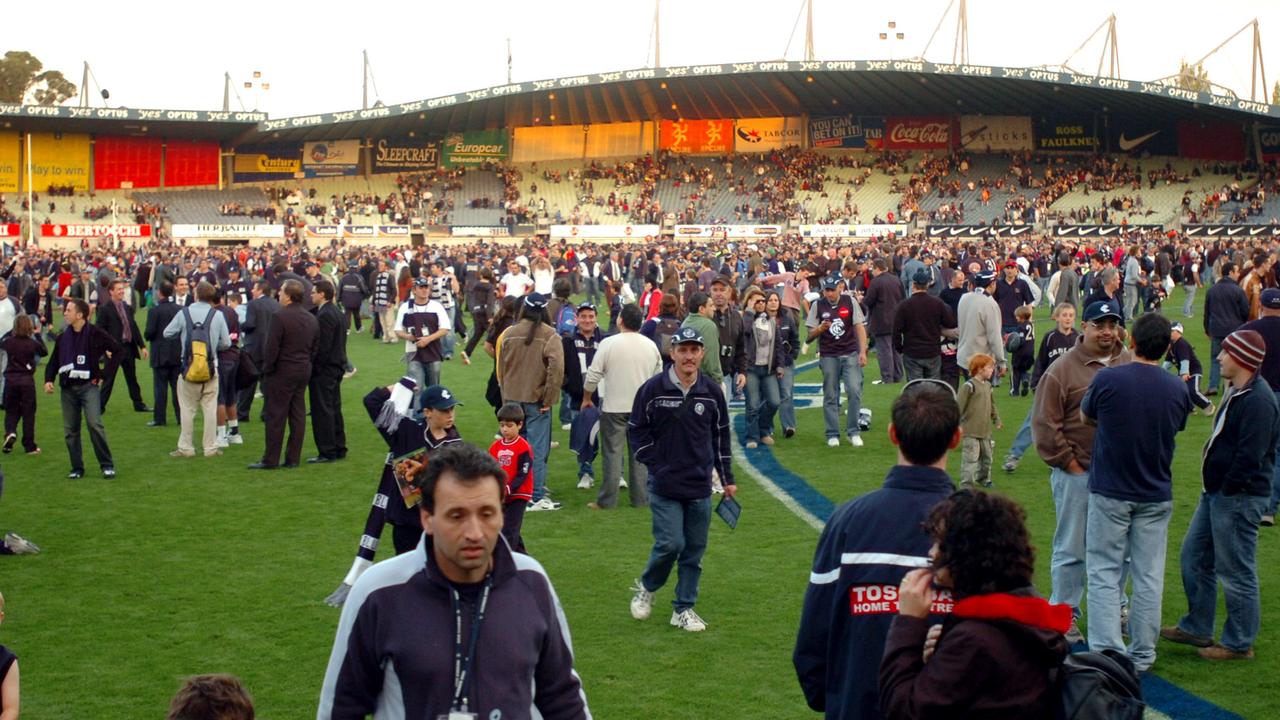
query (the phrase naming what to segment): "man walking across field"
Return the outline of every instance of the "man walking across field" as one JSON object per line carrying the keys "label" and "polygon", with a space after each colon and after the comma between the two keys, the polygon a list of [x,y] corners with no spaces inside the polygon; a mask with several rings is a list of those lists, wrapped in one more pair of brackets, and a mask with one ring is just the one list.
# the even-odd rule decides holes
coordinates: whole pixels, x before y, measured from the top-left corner
{"label": "man walking across field", "polygon": [[736,494],[732,470],[727,400],[715,382],[698,370],[705,351],[701,335],[691,327],[683,327],[672,339],[673,366],[644,382],[635,396],[628,432],[638,460],[647,466],[654,542],[648,564],[635,585],[630,614],[637,620],[646,620],[650,615],[654,593],[666,583],[673,565],[678,562],[677,581],[670,624],[690,632],[702,632],[708,625],[695,611],[702,557],[707,545],[711,513],[712,471],[717,472],[727,499]]}

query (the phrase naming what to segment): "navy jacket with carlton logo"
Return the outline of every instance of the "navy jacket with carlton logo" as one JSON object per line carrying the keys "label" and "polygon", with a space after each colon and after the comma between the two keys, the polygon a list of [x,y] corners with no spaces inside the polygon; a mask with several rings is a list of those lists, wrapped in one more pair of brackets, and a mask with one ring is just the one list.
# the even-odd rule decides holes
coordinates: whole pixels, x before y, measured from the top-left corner
{"label": "navy jacket with carlton logo", "polygon": [[716,470],[723,485],[733,485],[728,407],[719,384],[701,372],[686,396],[674,379],[674,367],[650,377],[637,391],[628,425],[628,437],[637,459],[648,468],[648,490],[668,499],[685,500],[708,498],[712,492],[712,468]]}
{"label": "navy jacket with carlton logo", "polygon": [[[424,534],[416,550],[375,564],[358,579],[344,605],[321,692],[317,720],[360,719],[373,715],[377,720],[430,719],[448,715],[454,691],[454,648],[456,619],[451,600],[451,587],[436,564],[429,536]],[[539,562],[526,555],[512,552],[500,537],[494,552],[493,580],[472,669],[468,708],[480,718],[590,720],[591,716],[573,661],[570,632],[556,593]],[[470,638],[475,599],[463,598],[463,638]]]}
{"label": "navy jacket with carlton logo", "polygon": [[[897,591],[904,576],[913,569],[928,567],[932,541],[921,529],[931,507],[948,498],[955,488],[950,477],[942,469],[902,465],[891,468],[882,488],[849,501],[835,511],[819,539],[803,609],[793,660],[800,684],[810,708],[824,712],[829,720],[868,720],[880,717],[877,679],[886,640],[893,618],[897,616]],[[945,595],[932,608],[937,615],[950,613],[951,599]]]}

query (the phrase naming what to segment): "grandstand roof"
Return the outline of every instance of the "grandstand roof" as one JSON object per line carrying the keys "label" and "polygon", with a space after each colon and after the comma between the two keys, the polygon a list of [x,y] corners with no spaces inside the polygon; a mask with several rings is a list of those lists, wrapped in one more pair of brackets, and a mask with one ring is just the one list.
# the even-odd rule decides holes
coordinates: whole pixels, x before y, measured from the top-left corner
{"label": "grandstand roof", "polygon": [[1097,77],[1050,70],[966,65],[949,65],[915,61],[777,61],[631,70],[511,84],[385,107],[264,121],[245,140],[330,140],[416,132],[434,136],[459,130],[544,125],[572,125],[680,118],[738,118],[836,114],[903,115],[1006,114],[1043,117],[1095,111],[1115,118],[1244,122],[1267,120],[1280,122],[1280,107],[1159,84]]}
{"label": "grandstand roof", "polygon": [[227,112],[200,110],[161,110],[118,108],[87,108],[63,106],[29,106],[0,103],[0,128],[7,130],[42,132],[78,132],[94,134],[131,135],[176,138],[193,138],[231,140],[253,128],[268,116],[263,112]]}

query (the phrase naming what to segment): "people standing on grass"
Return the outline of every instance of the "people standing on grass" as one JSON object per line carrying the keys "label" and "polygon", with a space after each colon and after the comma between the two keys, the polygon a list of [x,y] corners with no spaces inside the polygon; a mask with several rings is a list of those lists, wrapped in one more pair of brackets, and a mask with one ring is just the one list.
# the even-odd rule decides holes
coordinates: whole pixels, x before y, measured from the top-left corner
{"label": "people standing on grass", "polygon": [[[1261,336],[1268,349],[1258,371],[1280,401],[1280,289],[1268,288],[1261,292],[1259,318],[1242,325],[1241,329],[1253,330]],[[1272,492],[1268,506],[1261,519],[1261,526],[1273,526],[1280,503],[1280,461],[1273,476]],[[1280,445],[1277,445],[1277,453],[1280,458]]]}
{"label": "people standing on grass", "polygon": [[946,339],[955,339],[958,335],[956,318],[953,311],[943,300],[929,292],[931,275],[925,268],[914,273],[911,283],[911,295],[897,306],[893,316],[892,333],[888,341],[901,358],[907,381],[924,378],[942,378],[942,342]]}
{"label": "people standing on grass", "polygon": [[[318,323],[305,307],[305,289],[302,281],[290,279],[283,282],[280,291],[281,310],[272,318],[263,345],[262,385],[265,398],[264,409],[265,448],[261,461],[250,465],[248,469],[271,470],[281,467],[281,451],[284,446],[284,468],[299,467],[306,430],[305,396],[317,343]],[[288,444],[284,445],[286,422],[289,430]]]}
{"label": "people standing on grass", "polygon": [[[1215,417],[1213,430],[1202,452],[1203,490],[1182,544],[1180,562],[1183,585],[1189,610],[1175,626],[1161,630],[1161,637],[1169,641],[1196,646],[1201,657],[1211,660],[1254,659],[1254,644],[1261,628],[1261,605],[1257,561],[1258,527],[1270,501],[1280,430],[1280,405],[1266,380],[1258,372],[1268,351],[1264,338],[1254,330],[1241,329],[1224,338],[1219,359],[1222,375],[1230,384]],[[1222,584],[1227,618],[1218,641],[1214,641],[1218,585]]]}
{"label": "people standing on grass", "polygon": [[[1201,363],[1193,347],[1184,337],[1184,326],[1180,322],[1171,324],[1171,341],[1165,357],[1165,366],[1172,368],[1184,383],[1190,400],[1194,406],[1206,415],[1213,416],[1215,409],[1213,403],[1204,395],[1199,386],[1203,371]],[[1280,300],[1280,291],[1276,297]]]}
{"label": "people standing on grass", "polygon": [[1226,262],[1221,265],[1221,278],[1205,293],[1203,326],[1206,335],[1210,338],[1210,366],[1208,386],[1204,394],[1211,397],[1218,395],[1221,382],[1219,361],[1222,341],[1250,319],[1249,301],[1238,283],[1240,271],[1234,263]]}
{"label": "people standing on grass", "polygon": [[40,358],[47,356],[49,350],[34,336],[34,324],[29,316],[21,315],[15,319],[12,333],[0,343],[0,349],[5,353],[6,363],[4,369],[4,405],[5,411],[3,453],[10,453],[16,443],[18,423],[22,423],[22,443],[24,451],[29,455],[35,455],[41,452],[35,438],[35,416],[37,404],[34,372]]}
{"label": "people standing on grass", "polygon": [[[1065,302],[1055,306],[1052,317],[1057,326],[1043,337],[1035,357],[1035,365],[1030,382],[1030,387],[1034,390],[1050,365],[1077,345],[1081,334],[1074,329],[1076,314],[1075,303]],[[1032,420],[1034,409],[1034,404],[1028,411],[1023,423],[1011,444],[1002,466],[1006,472],[1014,472],[1017,468],[1021,458],[1032,443]]]}
{"label": "people standing on grass", "polygon": [[164,331],[181,309],[171,300],[174,289],[171,283],[165,281],[155,287],[152,297],[154,303],[148,308],[144,339],[151,343],[149,360],[153,376],[153,419],[147,422],[147,427],[163,427],[167,425],[168,404],[172,404],[174,419],[180,422],[180,411],[178,403],[178,378],[181,371],[183,346],[180,340],[163,336]]}
{"label": "people standing on grass", "polygon": [[777,321],[780,298],[776,292],[771,292],[767,297],[762,293],[756,293],[750,300],[752,305],[744,311],[744,343],[747,355],[746,412],[746,448],[751,449],[762,443],[768,446],[773,446],[773,419],[781,403],[779,383],[784,356],[783,337]]}
{"label": "people standing on grass", "polygon": [[807,324],[809,341],[818,340],[819,364],[823,378],[823,414],[828,447],[838,447],[841,432],[839,414],[841,385],[846,393],[847,406],[845,434],[851,447],[860,447],[864,445],[858,423],[862,398],[863,369],[867,363],[867,335],[864,316],[860,307],[851,297],[840,292],[838,279],[827,277],[821,282],[822,296],[811,305]]}
{"label": "people standing on grass", "polygon": [[[1145,313],[1132,323],[1129,339],[1134,362],[1098,370],[1081,401],[1082,416],[1096,425],[1088,480],[1086,564],[1089,605],[1088,638],[1091,651],[1112,650],[1128,654],[1138,672],[1147,672],[1156,661],[1156,642],[1160,627],[1168,528],[1172,513],[1172,466],[1176,434],[1184,429],[1192,406],[1184,385],[1161,369],[1159,364],[1170,344],[1171,324],[1161,313]],[[1130,642],[1127,648],[1122,638],[1122,612],[1126,574],[1132,585],[1127,632]],[[1141,422],[1134,422],[1135,408],[1141,408]]]}
{"label": "people standing on grass", "polygon": [[991,380],[995,370],[995,361],[991,356],[981,353],[970,357],[969,378],[961,384],[957,399],[960,410],[960,423],[963,435],[962,448],[961,486],[971,488],[977,485],[988,487],[992,486],[991,471],[994,439],[992,431],[1004,428],[992,394]]}
{"label": "people standing on grass", "polygon": [[81,479],[84,475],[81,439],[81,420],[83,416],[95,455],[104,476],[109,479],[116,478],[116,470],[102,420],[99,386],[106,374],[114,373],[122,355],[122,348],[106,331],[88,323],[89,305],[83,300],[75,296],[66,302],[63,313],[66,326],[57,338],[45,371],[45,394],[53,394],[55,378],[60,386],[64,435],[71,465],[68,479]]}
{"label": "people standing on grass", "polygon": [[[898,463],[888,471],[882,487],[841,505],[827,522],[816,546],[793,656],[795,671],[808,706],[831,720],[873,720],[880,717],[881,704],[876,682],[901,585],[909,570],[928,567],[932,540],[923,527],[931,508],[953,494],[954,485],[946,470],[949,452],[961,443],[959,406],[949,385],[932,379],[908,383],[893,404],[888,437],[898,449]],[[941,597],[932,612],[939,617],[950,611],[949,601]]]}
{"label": "people standing on grass", "polygon": [[[178,379],[178,391],[181,428],[176,449],[169,454],[173,457],[195,457],[193,439],[195,416],[198,409],[203,416],[204,424],[201,447],[205,458],[223,453],[218,444],[217,422],[219,395],[218,354],[230,348],[229,332],[223,315],[214,308],[217,291],[212,284],[202,281],[196,287],[196,301],[175,315],[163,332],[165,338],[178,339],[182,348],[183,364]],[[191,371],[193,364],[203,364],[207,372],[202,378],[196,378]],[[206,341],[202,347],[196,347],[192,342],[198,330]]]}

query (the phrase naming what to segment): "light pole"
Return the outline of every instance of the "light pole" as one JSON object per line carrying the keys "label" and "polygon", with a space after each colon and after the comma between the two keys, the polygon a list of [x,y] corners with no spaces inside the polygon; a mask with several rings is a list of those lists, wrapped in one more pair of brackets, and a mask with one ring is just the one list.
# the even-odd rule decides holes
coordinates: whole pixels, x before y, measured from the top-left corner
{"label": "light pole", "polygon": [[905,38],[905,33],[896,31],[896,21],[888,21],[886,30],[879,33],[879,39],[887,43],[889,48],[889,59],[894,61],[894,49],[896,46],[896,41],[903,41]]}

